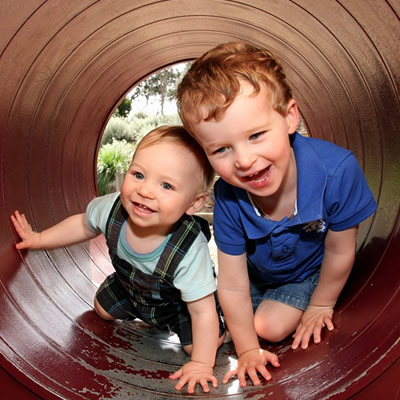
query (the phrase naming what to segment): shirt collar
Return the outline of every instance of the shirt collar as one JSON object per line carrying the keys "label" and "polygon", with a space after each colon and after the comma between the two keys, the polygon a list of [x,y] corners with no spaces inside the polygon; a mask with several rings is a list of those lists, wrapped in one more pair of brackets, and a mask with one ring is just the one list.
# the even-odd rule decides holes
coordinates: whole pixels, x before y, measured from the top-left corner
{"label": "shirt collar", "polygon": [[304,137],[296,132],[291,138],[291,142],[295,153],[297,168],[297,199],[298,213],[296,219],[302,224],[321,219],[323,216],[323,204],[324,194],[327,182],[327,172],[325,166],[315,148],[311,143],[312,139]]}
{"label": "shirt collar", "polygon": [[242,189],[234,187],[234,191],[240,208],[242,212],[241,216],[242,222],[246,227],[246,233],[250,239],[255,239],[263,237],[269,234],[274,230],[291,226],[308,223],[323,218],[323,198],[327,180],[327,172],[319,156],[311,145],[309,139],[302,136],[296,132],[290,135],[290,139],[295,155],[297,167],[297,214],[291,219],[286,217],[280,221],[275,221],[263,218],[258,214],[249,198],[248,193]]}

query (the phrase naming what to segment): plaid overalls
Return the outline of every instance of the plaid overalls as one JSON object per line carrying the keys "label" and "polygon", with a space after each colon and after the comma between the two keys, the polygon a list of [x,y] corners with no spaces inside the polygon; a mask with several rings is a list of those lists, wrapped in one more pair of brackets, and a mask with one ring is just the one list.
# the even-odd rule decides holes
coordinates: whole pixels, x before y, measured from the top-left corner
{"label": "plaid overalls", "polygon": [[[186,304],[181,298],[180,291],[172,285],[173,276],[177,267],[201,230],[200,224],[192,217],[185,214],[176,224],[170,238],[163,251],[152,275],[143,272],[130,263],[120,258],[117,254],[117,247],[118,239],[122,225],[127,220],[128,215],[121,203],[119,196],[113,206],[107,221],[105,234],[111,259],[116,272],[109,276],[100,287],[96,295],[99,302],[107,312],[117,319],[131,319],[138,318],[151,325],[162,326],[170,323],[178,317],[180,325],[180,319],[190,319]],[[208,223],[202,225],[209,230]]]}

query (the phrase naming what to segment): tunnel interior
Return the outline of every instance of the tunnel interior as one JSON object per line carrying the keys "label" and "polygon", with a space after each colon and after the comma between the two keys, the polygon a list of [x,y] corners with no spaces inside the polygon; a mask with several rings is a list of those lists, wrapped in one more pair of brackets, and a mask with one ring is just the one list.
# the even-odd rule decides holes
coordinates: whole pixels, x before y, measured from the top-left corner
{"label": "tunnel interior", "polygon": [[[17,237],[8,218],[15,209],[25,213],[35,229],[40,231],[72,214],[84,211],[88,202],[96,195],[96,161],[102,133],[113,111],[132,87],[154,72],[176,63],[192,60],[219,43],[239,40],[270,48],[282,61],[310,136],[326,139],[354,151],[379,206],[376,214],[361,225],[355,266],[337,306],[334,332],[324,334],[323,342],[304,351],[291,351],[289,341],[266,347],[280,356],[281,368],[272,371],[273,380],[258,387],[239,388],[236,380],[212,390],[208,396],[196,391],[195,397],[242,399],[362,399],[377,393],[386,398],[398,398],[400,391],[398,376],[400,365],[399,226],[400,165],[398,159],[400,144],[399,89],[400,5],[397,0],[320,0],[239,1],[233,0],[95,1],[29,0],[22,2],[5,0],[0,14],[0,134],[1,234],[0,302],[2,309],[0,328],[0,387],[4,393],[20,393],[28,398],[59,399],[125,399],[140,395],[142,399],[186,397],[185,392],[176,393],[167,376],[186,360],[175,337],[137,322],[112,324],[99,320],[91,309],[96,288],[112,269],[104,238],[58,250],[21,252],[14,250]],[[218,352],[215,372],[220,380],[235,358],[232,345],[227,343]]]}

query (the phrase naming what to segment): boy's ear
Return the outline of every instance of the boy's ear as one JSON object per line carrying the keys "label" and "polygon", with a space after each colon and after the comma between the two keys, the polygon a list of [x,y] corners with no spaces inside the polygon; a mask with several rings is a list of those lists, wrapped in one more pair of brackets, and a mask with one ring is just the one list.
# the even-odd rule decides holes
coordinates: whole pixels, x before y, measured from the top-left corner
{"label": "boy's ear", "polygon": [[202,209],[206,202],[209,196],[209,194],[208,192],[204,192],[199,194],[198,194],[196,198],[192,203],[188,210],[187,209],[186,214],[191,215],[195,214],[197,212]]}
{"label": "boy's ear", "polygon": [[295,132],[297,128],[299,121],[299,114],[296,101],[295,99],[291,99],[288,104],[287,113],[286,120],[287,118],[288,129],[288,133],[290,134]]}

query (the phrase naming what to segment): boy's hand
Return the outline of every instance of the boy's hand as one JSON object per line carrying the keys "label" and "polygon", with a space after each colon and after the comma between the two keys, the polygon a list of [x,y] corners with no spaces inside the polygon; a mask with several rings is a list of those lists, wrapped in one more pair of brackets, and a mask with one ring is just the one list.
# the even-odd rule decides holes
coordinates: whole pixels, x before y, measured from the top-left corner
{"label": "boy's hand", "polygon": [[222,382],[227,383],[232,376],[237,375],[241,387],[246,387],[246,374],[248,375],[254,385],[259,385],[261,382],[258,373],[268,381],[272,378],[265,366],[270,362],[275,368],[280,366],[278,358],[274,353],[258,348],[256,349],[248,350],[240,355],[235,369],[227,372],[224,377]]}
{"label": "boy's hand", "polygon": [[213,374],[213,369],[211,366],[198,362],[194,361],[190,361],[184,365],[184,366],[169,377],[170,379],[174,380],[179,379],[179,380],[175,387],[176,390],[181,390],[188,383],[188,393],[194,393],[194,389],[197,383],[201,385],[204,392],[209,392],[210,388],[209,387],[208,382],[211,382],[213,387],[217,387],[218,383],[216,378]]}
{"label": "boy's hand", "polygon": [[294,340],[292,345],[292,349],[297,349],[301,343],[301,349],[307,349],[312,335],[314,338],[314,343],[320,343],[321,339],[321,332],[324,327],[327,327],[330,332],[335,328],[332,321],[333,311],[333,306],[317,306],[309,305],[305,311],[297,328],[293,336]]}
{"label": "boy's hand", "polygon": [[28,223],[24,214],[21,214],[17,211],[15,211],[14,215],[11,215],[11,220],[16,230],[22,241],[16,244],[16,248],[20,250],[22,249],[35,248],[39,248],[39,242],[40,234],[33,231],[30,224]]}

